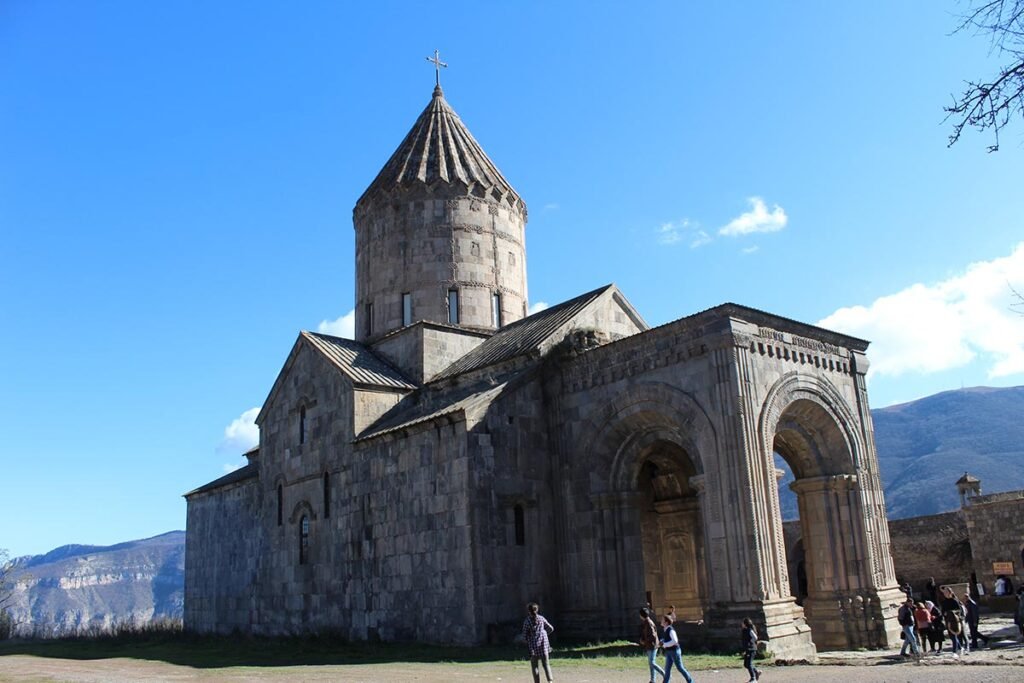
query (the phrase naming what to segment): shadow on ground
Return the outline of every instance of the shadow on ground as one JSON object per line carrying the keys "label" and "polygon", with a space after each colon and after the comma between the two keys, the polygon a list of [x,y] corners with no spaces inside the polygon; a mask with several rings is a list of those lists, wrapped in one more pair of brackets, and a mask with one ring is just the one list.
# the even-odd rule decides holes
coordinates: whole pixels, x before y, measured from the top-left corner
{"label": "shadow on ground", "polygon": [[[413,644],[352,643],[328,637],[261,638],[244,636],[199,636],[180,634],[175,636],[144,637],[76,638],[72,639],[11,641],[0,644],[0,658],[6,655],[20,655],[77,660],[124,658],[161,661],[172,664],[197,668],[252,667],[272,667],[306,665],[345,665],[403,663],[478,663],[522,660],[526,658],[524,647],[503,646],[457,647]],[[555,648],[551,659],[574,659],[624,656],[635,657],[639,655],[637,646],[622,641],[608,644],[569,645]]]}

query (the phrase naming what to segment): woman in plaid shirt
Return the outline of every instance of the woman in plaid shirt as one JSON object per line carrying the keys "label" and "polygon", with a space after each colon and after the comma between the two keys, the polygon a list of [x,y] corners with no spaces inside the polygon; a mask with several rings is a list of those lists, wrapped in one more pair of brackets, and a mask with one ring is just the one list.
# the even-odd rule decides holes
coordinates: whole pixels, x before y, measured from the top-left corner
{"label": "woman in plaid shirt", "polygon": [[539,665],[542,664],[548,682],[553,681],[548,657],[550,650],[548,634],[555,629],[543,616],[539,615],[539,607],[537,603],[528,603],[527,608],[528,614],[523,624],[522,635],[529,649],[534,683],[540,683],[540,674]]}

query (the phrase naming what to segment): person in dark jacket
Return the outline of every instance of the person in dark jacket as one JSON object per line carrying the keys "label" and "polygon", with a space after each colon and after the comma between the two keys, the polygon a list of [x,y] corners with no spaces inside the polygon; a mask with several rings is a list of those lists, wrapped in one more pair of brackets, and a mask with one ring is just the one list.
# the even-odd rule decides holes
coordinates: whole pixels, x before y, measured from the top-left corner
{"label": "person in dark jacket", "polygon": [[944,625],[941,612],[937,606],[929,600],[926,605],[930,612],[931,620],[931,627],[928,634],[929,650],[937,654],[942,652],[944,643],[945,626]]}
{"label": "person in dark jacket", "polygon": [[744,666],[750,674],[750,678],[748,683],[759,680],[760,672],[753,664],[757,649],[757,632],[755,627],[749,618],[744,618],[742,630],[741,634]]}
{"label": "person in dark jacket", "polygon": [[955,656],[959,656],[966,644],[963,633],[962,622],[963,607],[949,586],[943,586],[941,590],[942,594],[941,609],[944,624]]}
{"label": "person in dark jacket", "polygon": [[897,618],[903,632],[904,641],[901,648],[900,656],[907,656],[908,646],[914,658],[919,658],[921,654],[920,648],[915,635],[914,604],[912,600],[908,598],[898,611]]}
{"label": "person in dark jacket", "polygon": [[655,662],[655,658],[659,643],[656,626],[650,616],[649,610],[642,607],[639,611],[640,618],[639,635],[639,640],[637,644],[642,648],[648,660],[650,675],[650,683],[655,683],[655,672],[664,677],[665,671]]}
{"label": "person in dark jacket", "polygon": [[980,633],[978,629],[980,620],[979,608],[977,602],[972,599],[968,591],[963,594],[963,605],[965,609],[966,621],[969,630],[971,647],[973,649],[977,649],[978,645],[978,638],[982,639],[987,646],[989,641],[988,637]]}

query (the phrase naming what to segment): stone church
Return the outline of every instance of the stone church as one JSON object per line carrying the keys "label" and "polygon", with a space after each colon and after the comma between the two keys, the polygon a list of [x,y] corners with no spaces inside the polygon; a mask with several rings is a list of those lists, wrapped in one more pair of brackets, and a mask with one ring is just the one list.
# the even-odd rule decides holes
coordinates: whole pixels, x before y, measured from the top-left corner
{"label": "stone church", "polygon": [[[350,638],[470,644],[503,638],[521,622],[524,602],[537,601],[562,636],[632,637],[638,607],[650,602],[659,613],[673,604],[691,638],[734,648],[740,619],[752,616],[777,657],[813,657],[817,649],[877,647],[899,643],[895,612],[899,603],[866,390],[866,341],[729,302],[651,329],[615,284],[604,286],[528,316],[524,202],[475,140],[437,87],[426,109],[353,208],[356,249],[356,340],[301,331],[259,413],[260,442],[244,467],[187,494],[185,628],[201,632],[292,633],[330,631]],[[796,477],[807,584],[798,606],[787,564],[774,454],[782,455]]]}

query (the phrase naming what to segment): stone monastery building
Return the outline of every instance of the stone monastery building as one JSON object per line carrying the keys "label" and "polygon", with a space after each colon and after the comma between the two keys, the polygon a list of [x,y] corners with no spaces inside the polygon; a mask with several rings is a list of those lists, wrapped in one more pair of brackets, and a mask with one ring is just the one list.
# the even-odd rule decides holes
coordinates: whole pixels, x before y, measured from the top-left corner
{"label": "stone monastery building", "polygon": [[[185,624],[192,631],[278,634],[330,630],[351,638],[472,644],[505,637],[522,619],[524,602],[538,601],[561,635],[632,636],[638,607],[649,601],[659,613],[674,604],[691,638],[733,646],[740,619],[750,615],[779,657],[813,657],[817,649],[880,647],[899,642],[895,611],[902,598],[896,584],[865,383],[867,342],[730,302],[651,329],[615,285],[607,285],[528,317],[525,241],[526,205],[469,132],[437,87],[425,110],[355,206],[356,272],[356,340],[301,331],[259,414],[260,441],[243,468],[188,493]],[[796,478],[808,590],[798,606],[787,562],[773,454],[782,454]]]}

